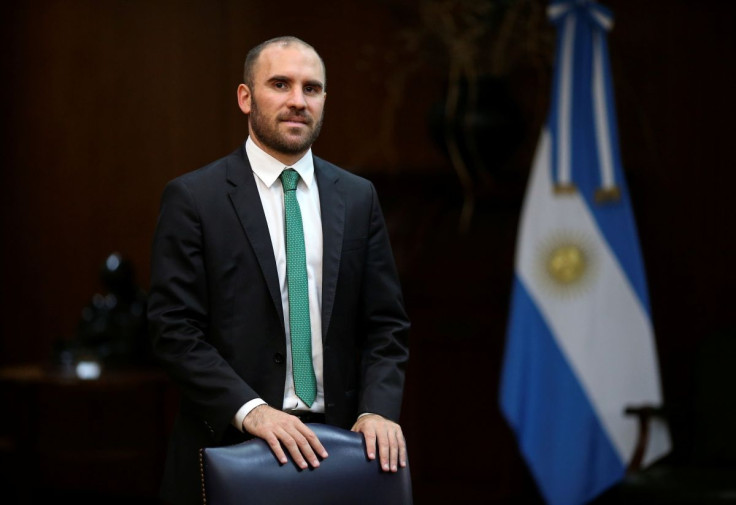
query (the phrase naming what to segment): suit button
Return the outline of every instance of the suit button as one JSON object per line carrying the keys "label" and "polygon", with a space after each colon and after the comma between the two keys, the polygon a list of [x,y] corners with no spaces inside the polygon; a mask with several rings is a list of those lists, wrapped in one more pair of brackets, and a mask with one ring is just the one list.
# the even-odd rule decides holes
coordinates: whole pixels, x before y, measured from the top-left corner
{"label": "suit button", "polygon": [[285,363],[284,362],[284,355],[278,352],[273,355],[273,359],[274,363],[279,364]]}

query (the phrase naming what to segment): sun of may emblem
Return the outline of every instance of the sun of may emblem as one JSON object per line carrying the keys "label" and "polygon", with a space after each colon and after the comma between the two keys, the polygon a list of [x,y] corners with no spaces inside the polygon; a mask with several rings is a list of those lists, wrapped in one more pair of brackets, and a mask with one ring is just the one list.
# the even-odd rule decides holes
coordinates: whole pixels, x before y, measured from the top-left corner
{"label": "sun of may emblem", "polygon": [[581,293],[590,281],[595,268],[595,252],[590,240],[582,234],[572,233],[557,233],[545,241],[540,249],[539,264],[540,276],[545,286],[557,294],[570,296]]}
{"label": "sun of may emblem", "polygon": [[563,284],[569,284],[578,281],[583,275],[585,271],[587,260],[585,252],[576,244],[563,244],[553,249],[549,254],[547,261],[547,273],[556,281]]}

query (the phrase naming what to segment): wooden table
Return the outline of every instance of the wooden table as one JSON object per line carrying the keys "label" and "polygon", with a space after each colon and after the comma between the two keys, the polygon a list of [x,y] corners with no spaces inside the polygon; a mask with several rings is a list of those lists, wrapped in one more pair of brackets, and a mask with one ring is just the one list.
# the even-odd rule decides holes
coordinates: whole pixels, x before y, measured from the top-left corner
{"label": "wooden table", "polygon": [[103,370],[99,378],[94,380],[81,380],[73,372],[39,365],[25,365],[0,368],[0,477],[3,489],[10,490],[14,500],[5,503],[38,503],[61,497],[74,497],[79,504],[83,495],[108,502],[155,503],[158,491],[169,428],[177,399],[175,390],[163,373],[156,369],[129,369]]}

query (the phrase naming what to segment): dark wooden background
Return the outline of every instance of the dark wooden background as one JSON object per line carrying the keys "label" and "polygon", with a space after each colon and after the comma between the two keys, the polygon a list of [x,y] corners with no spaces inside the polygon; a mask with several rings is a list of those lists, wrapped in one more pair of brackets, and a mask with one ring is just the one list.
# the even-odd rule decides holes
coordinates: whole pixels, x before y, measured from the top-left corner
{"label": "dark wooden background", "polygon": [[[133,262],[138,283],[145,289],[149,275],[149,250],[162,188],[167,180],[228,153],[244,140],[247,122],[236,106],[235,94],[246,49],[269,37],[291,33],[315,45],[329,69],[325,128],[313,151],[376,182],[383,203],[413,325],[412,348],[403,421],[410,446],[416,503],[536,503],[537,494],[497,408],[497,389],[511,282],[517,221],[530,162],[547,109],[554,34],[544,15],[545,2],[388,1],[322,2],[84,0],[10,0],[0,7],[3,136],[0,184],[1,249],[0,366],[51,362],[54,341],[74,339],[82,308],[100,291],[99,266],[115,250]],[[622,151],[647,269],[665,396],[673,405],[686,403],[692,389],[692,356],[707,335],[734,326],[733,287],[736,283],[733,199],[736,183],[733,157],[736,77],[734,70],[736,3],[726,0],[608,0],[616,19],[610,43]],[[480,158],[467,157],[476,207],[465,227],[459,218],[466,194],[442,142],[440,119],[452,67],[464,61],[481,76],[485,120],[467,137],[476,140]],[[111,433],[126,428],[114,422],[157,423],[162,420],[132,415],[104,419]],[[687,423],[673,427],[676,444],[688,445]],[[12,415],[13,405],[2,405],[3,416]]]}

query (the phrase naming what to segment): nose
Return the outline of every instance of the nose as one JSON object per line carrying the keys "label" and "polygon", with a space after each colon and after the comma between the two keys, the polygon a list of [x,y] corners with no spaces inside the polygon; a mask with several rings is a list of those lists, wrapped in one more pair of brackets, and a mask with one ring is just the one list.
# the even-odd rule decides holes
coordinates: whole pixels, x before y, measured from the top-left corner
{"label": "nose", "polygon": [[299,87],[294,87],[289,95],[287,105],[294,108],[301,109],[306,108],[306,101],[305,96],[303,90]]}

